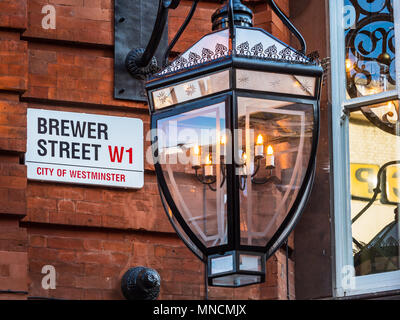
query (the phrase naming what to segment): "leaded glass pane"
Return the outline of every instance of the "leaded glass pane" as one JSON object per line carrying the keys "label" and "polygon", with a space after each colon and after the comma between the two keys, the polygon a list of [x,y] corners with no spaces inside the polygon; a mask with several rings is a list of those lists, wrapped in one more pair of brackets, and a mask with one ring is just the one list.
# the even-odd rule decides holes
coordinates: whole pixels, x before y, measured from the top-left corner
{"label": "leaded glass pane", "polygon": [[364,96],[367,96],[396,89],[395,50],[395,35],[393,19],[393,0],[344,0],[344,17],[345,47],[346,93],[348,99]]}

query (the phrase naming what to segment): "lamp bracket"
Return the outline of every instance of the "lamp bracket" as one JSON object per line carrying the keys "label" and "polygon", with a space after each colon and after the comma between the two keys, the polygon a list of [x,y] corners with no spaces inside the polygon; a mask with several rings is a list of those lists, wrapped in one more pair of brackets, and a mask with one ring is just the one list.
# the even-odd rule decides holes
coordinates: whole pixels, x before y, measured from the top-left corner
{"label": "lamp bracket", "polygon": [[[149,73],[153,73],[161,65],[162,55],[168,46],[168,35],[165,31],[167,24],[168,10],[176,8],[181,0],[115,0],[115,17],[114,22],[115,31],[114,62],[114,98],[119,99],[145,102],[147,101],[144,83]],[[158,10],[157,16],[153,15],[156,10]]]}
{"label": "lamp bracket", "polygon": [[293,34],[298,40],[299,41],[301,46],[301,50],[299,50],[301,53],[306,54],[306,44],[305,40],[298,30],[295,27],[290,21],[288,18],[277,5],[274,0],[268,0],[268,2],[274,12],[282,22]]}

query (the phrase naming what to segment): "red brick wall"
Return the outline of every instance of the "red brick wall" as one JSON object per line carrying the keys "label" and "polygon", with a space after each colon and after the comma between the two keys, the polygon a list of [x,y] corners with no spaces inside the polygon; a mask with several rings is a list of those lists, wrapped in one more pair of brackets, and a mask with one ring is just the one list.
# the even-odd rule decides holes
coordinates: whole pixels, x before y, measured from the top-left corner
{"label": "red brick wall", "polygon": [[26,299],[29,282],[28,274],[27,233],[25,228],[20,227],[20,220],[26,213],[26,189],[27,183],[25,166],[21,164],[26,147],[26,103],[20,102],[19,95],[27,89],[28,56],[27,42],[20,39],[20,33],[26,26],[27,21],[26,0],[7,0],[0,3],[0,117],[0,299]]}
{"label": "red brick wall", "polygon": [[[0,298],[51,297],[69,299],[123,299],[120,289],[120,278],[128,268],[141,265],[154,268],[161,274],[162,282],[160,299],[204,299],[204,266],[184,245],[170,226],[160,202],[153,166],[145,164],[145,184],[143,189],[137,191],[85,186],[27,181],[23,160],[26,147],[26,108],[38,108],[139,118],[143,120],[145,133],[150,126],[146,104],[113,99],[113,0],[14,0],[0,2],[0,244]],[[215,299],[286,299],[286,264],[284,254],[279,252],[267,262],[267,282],[262,285],[238,289],[209,288],[209,297]],[[211,29],[210,16],[219,5],[216,1],[201,1],[192,22],[174,49],[179,53]],[[249,1],[255,13],[255,24],[272,32],[283,40],[288,40],[288,33],[272,13],[266,10],[265,1]],[[191,1],[182,1],[180,8],[171,11],[169,23],[169,39],[173,37],[190,8]],[[55,290],[44,290],[40,284],[44,275],[40,272],[45,265],[53,265],[57,273],[57,286]],[[42,7],[47,4],[54,5],[57,13],[55,30],[42,29]],[[291,293],[294,297],[293,265],[292,261],[290,267]],[[283,0],[279,3],[288,11],[287,1]]]}

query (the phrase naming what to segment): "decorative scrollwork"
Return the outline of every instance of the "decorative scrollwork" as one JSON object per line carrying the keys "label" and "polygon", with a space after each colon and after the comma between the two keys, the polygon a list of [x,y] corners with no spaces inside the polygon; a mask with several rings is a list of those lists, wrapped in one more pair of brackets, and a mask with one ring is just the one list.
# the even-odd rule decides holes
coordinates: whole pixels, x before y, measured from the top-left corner
{"label": "decorative scrollwork", "polygon": [[[352,14],[345,15],[346,22],[345,35],[346,75],[347,83],[346,87],[348,96],[352,98],[374,94],[395,89],[396,81],[395,58],[395,41],[392,0],[346,0],[346,5],[348,5]],[[385,116],[378,117],[370,107],[364,107],[360,109],[368,119],[378,127],[389,133],[396,134],[395,125],[383,117]],[[399,115],[396,108],[397,119]]]}
{"label": "decorative scrollwork", "polygon": [[270,46],[266,49],[264,53],[267,58],[272,59],[278,59],[277,48],[275,45],[272,45]]}
{"label": "decorative scrollwork", "polygon": [[256,45],[252,47],[251,51],[254,56],[262,56],[263,54],[263,47],[262,43],[257,43]]}
{"label": "decorative scrollwork", "polygon": [[200,63],[201,59],[201,56],[193,52],[190,52],[189,55],[189,63],[192,64],[196,64]]}
{"label": "decorative scrollwork", "polygon": [[291,60],[292,56],[292,50],[290,48],[286,48],[282,50],[279,53],[279,54],[283,60]]}
{"label": "decorative scrollwork", "polygon": [[247,41],[238,45],[236,51],[236,55],[241,56],[246,56],[270,60],[284,61],[286,62],[301,63],[308,64],[312,63],[319,64],[319,61],[314,61],[310,59],[301,53],[289,47],[283,48],[279,53],[276,45],[270,45],[264,52],[264,47],[261,42],[256,44],[249,51],[249,44]]}
{"label": "decorative scrollwork", "polygon": [[177,67],[181,68],[185,66],[188,62],[185,58],[181,56],[181,57],[178,58],[175,62],[175,63],[177,66]]}
{"label": "decorative scrollwork", "polygon": [[250,49],[250,42],[246,41],[236,46],[236,50],[235,50],[229,50],[225,44],[217,43],[214,50],[207,48],[202,48],[200,53],[199,51],[196,52],[190,51],[189,54],[183,54],[175,60],[161,72],[155,76],[161,76],[202,64],[211,62],[211,61],[232,55],[232,51],[234,55],[252,58],[270,60],[281,61],[293,63],[312,64],[319,64],[319,61],[314,61],[301,53],[289,47],[280,47],[278,53],[278,47],[275,45],[271,45],[264,50],[264,44],[260,42],[255,44]]}
{"label": "decorative scrollwork", "polygon": [[205,48],[203,48],[202,53],[202,62],[204,62],[211,61],[213,56],[214,56],[214,52],[212,50]]}
{"label": "decorative scrollwork", "polygon": [[249,47],[249,43],[247,41],[241,44],[237,47],[237,52],[241,55],[250,55]]}
{"label": "decorative scrollwork", "polygon": [[217,43],[215,49],[215,54],[214,58],[218,58],[226,55],[226,54],[228,50],[229,49],[225,46],[219,43]]}
{"label": "decorative scrollwork", "polygon": [[393,11],[391,0],[346,0],[347,4],[354,8],[355,15],[345,30],[346,58],[347,91],[350,97],[353,98],[388,90],[388,86],[395,85],[395,43],[393,16]]}
{"label": "decorative scrollwork", "polygon": [[169,73],[174,72],[204,63],[210,62],[217,59],[230,55],[231,53],[225,45],[217,43],[214,51],[207,48],[203,48],[201,52],[201,56],[197,53],[191,51],[186,58],[182,55],[175,60],[161,72],[156,76],[162,76]]}

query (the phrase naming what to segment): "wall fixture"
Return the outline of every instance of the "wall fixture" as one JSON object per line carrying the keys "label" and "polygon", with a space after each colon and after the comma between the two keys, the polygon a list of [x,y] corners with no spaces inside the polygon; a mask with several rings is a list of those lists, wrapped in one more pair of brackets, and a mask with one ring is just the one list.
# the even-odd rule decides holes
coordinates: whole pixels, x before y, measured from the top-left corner
{"label": "wall fixture", "polygon": [[161,280],[160,276],[156,270],[149,268],[140,266],[132,268],[126,271],[122,278],[121,283],[121,289],[124,296],[128,300],[157,300],[160,290],[160,286]]}
{"label": "wall fixture", "polygon": [[[188,247],[207,265],[208,283],[213,286],[237,287],[265,282],[265,262],[285,241],[301,215],[312,188],[319,128],[319,97],[323,70],[319,63],[305,55],[306,47],[304,39],[272,0],[268,1],[269,5],[300,42],[301,50],[297,51],[260,28],[252,27],[252,11],[237,0],[229,0],[212,15],[213,32],[206,35],[157,73],[152,74],[146,85],[151,117],[152,145],[159,190],[166,213],[176,231]],[[166,52],[166,56],[182,33],[194,12],[198,1],[193,1],[192,10]],[[157,46],[151,41],[148,45],[150,56]],[[160,1],[160,7],[167,5],[171,1]]]}

